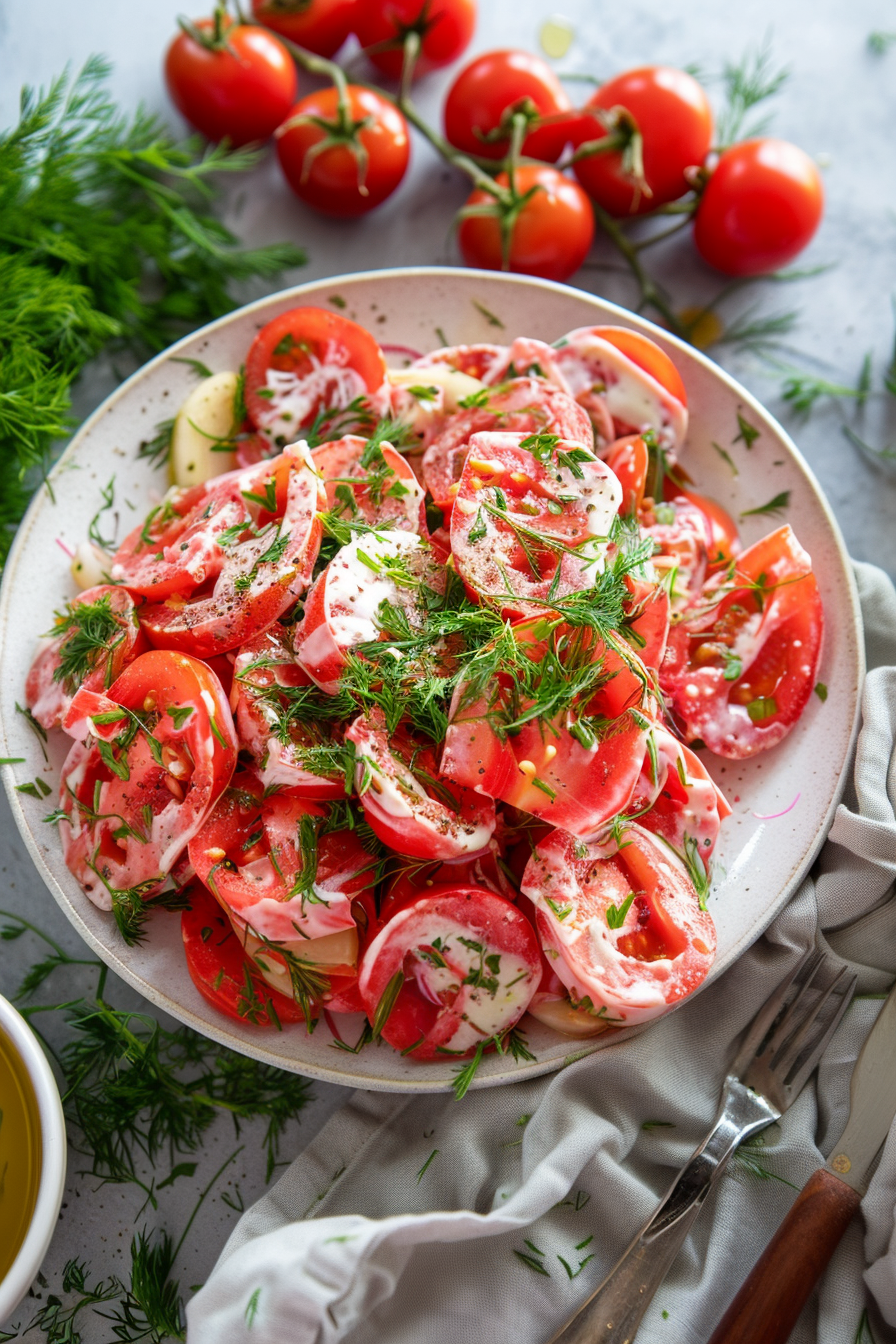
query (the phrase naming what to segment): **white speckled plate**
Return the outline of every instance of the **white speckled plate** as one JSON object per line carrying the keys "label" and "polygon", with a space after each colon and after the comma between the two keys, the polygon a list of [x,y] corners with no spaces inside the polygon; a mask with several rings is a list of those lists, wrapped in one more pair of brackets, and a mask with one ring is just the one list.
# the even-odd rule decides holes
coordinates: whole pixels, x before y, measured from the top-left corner
{"label": "white speckled plate", "polygon": [[[825,704],[813,695],[802,720],[781,747],[746,763],[708,761],[735,809],[718,846],[718,881],[710,905],[718,930],[717,976],[758,936],[791,895],[819,849],[837,803],[856,727],[863,666],[860,614],[852,574],[839,529],[811,471],[788,436],[749,394],[704,356],[630,313],[575,289],[537,280],[467,270],[419,268],[345,276],[284,291],[223,318],[182,341],[135,373],[86,421],[51,474],[55,501],[42,489],[32,504],[10,555],[0,596],[0,755],[25,758],[25,764],[2,767],[14,815],[42,879],[85,940],[110,967],[154,1003],[197,1030],[261,1060],[329,1081],[381,1090],[440,1091],[451,1082],[452,1064],[417,1065],[382,1045],[353,1056],[335,1049],[323,1023],[310,1038],[300,1027],[285,1031],[261,1030],[220,1017],[199,997],[186,973],[177,918],[160,914],[150,922],[150,936],[140,948],[126,948],[110,917],[92,906],[65,867],[55,828],[41,822],[50,805],[16,792],[15,784],[42,776],[55,790],[68,739],[53,733],[46,764],[36,740],[16,710],[37,637],[52,624],[54,609],[73,592],[66,555],[56,541],[75,547],[101,503],[100,491],[114,475],[119,536],[123,536],[168,482],[136,453],[157,422],[171,416],[194,384],[187,365],[171,362],[171,355],[198,358],[214,371],[238,368],[258,327],[297,303],[335,306],[370,329],[381,341],[424,351],[442,344],[508,339],[520,333],[552,341],[572,328],[593,323],[619,323],[644,331],[670,351],[685,381],[692,422],[683,462],[700,487],[736,515],[787,489],[792,494],[787,519],[812,556],[826,608],[826,638],[820,677],[830,691]],[[489,1086],[557,1069],[572,1055],[620,1040],[618,1033],[581,1044],[528,1021],[536,1063],[517,1066],[496,1055],[482,1062],[476,1085]],[[771,529],[770,520],[750,516],[742,526],[747,544]],[[749,450],[738,434],[737,411],[761,432]],[[727,451],[737,468],[736,476],[715,445]]]}

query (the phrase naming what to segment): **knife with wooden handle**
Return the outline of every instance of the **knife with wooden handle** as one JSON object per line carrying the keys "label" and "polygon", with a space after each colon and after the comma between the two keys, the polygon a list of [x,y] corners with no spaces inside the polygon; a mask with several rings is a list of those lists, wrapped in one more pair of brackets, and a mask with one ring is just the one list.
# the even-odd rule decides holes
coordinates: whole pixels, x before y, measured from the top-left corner
{"label": "knife with wooden handle", "polygon": [[844,1132],[825,1165],[814,1172],[783,1222],[724,1315],[708,1344],[785,1344],[810,1293],[824,1271],[865,1192],[869,1169],[886,1137],[896,1111],[896,985],[887,998],[860,1053],[851,1079],[849,1116]]}

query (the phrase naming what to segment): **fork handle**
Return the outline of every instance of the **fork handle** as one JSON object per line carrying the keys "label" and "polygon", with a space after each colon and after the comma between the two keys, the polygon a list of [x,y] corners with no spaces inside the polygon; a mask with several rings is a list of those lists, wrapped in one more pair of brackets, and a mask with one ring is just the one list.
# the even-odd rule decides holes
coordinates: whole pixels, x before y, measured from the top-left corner
{"label": "fork handle", "polygon": [[735,1079],[728,1078],[716,1124],[680,1172],[662,1201],[608,1276],[579,1311],[552,1339],[549,1344],[626,1344],[633,1340],[644,1314],[681,1247],[708,1194],[740,1142],[779,1118],[779,1113]]}
{"label": "fork handle", "polygon": [[862,1198],[860,1194],[823,1167],[811,1176],[776,1233],[731,1304],[708,1344],[785,1344],[809,1295],[828,1264]]}

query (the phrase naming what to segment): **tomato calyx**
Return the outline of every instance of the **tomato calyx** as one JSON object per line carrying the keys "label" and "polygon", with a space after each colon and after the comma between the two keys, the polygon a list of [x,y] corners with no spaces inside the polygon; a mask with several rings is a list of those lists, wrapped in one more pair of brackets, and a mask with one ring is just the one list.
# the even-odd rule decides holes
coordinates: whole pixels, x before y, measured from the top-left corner
{"label": "tomato calyx", "polygon": [[275,139],[279,139],[292,129],[305,125],[315,126],[323,132],[323,138],[309,147],[304,157],[300,180],[302,184],[308,182],[314,162],[324,153],[335,148],[346,148],[356,160],[358,176],[358,193],[363,196],[370,195],[366,180],[369,163],[369,152],[360,138],[360,132],[374,128],[375,120],[370,114],[357,119],[352,116],[349,95],[351,86],[337,83],[337,113],[335,118],[331,119],[303,112],[290,117],[275,131]]}
{"label": "tomato calyx", "polygon": [[234,25],[234,21],[228,13],[224,4],[217,4],[211,18],[211,26],[201,26],[181,16],[177,18],[178,26],[184,34],[204,49],[211,52],[227,51],[238,60],[239,56],[229,42],[229,31]]}
{"label": "tomato calyx", "polygon": [[645,176],[643,153],[644,142],[637,121],[629,110],[623,106],[618,105],[608,110],[592,106],[584,110],[585,114],[591,116],[604,128],[605,135],[585,141],[575,150],[570,161],[575,162],[605,153],[620,152],[622,173],[630,179],[634,189],[633,212],[637,209],[641,197],[651,198],[654,194]]}

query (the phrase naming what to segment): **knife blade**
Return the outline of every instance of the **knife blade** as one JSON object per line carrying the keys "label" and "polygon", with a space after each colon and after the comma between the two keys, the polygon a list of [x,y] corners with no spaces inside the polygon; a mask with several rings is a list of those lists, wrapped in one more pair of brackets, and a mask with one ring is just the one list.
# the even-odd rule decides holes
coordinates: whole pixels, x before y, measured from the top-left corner
{"label": "knife blade", "polygon": [[867,1187],[868,1173],[896,1114],[896,984],[883,1005],[854,1066],[850,1089],[850,1110],[845,1128],[828,1161],[814,1172],[775,1235],[725,1313],[708,1344],[785,1344],[813,1287],[824,1272]]}

